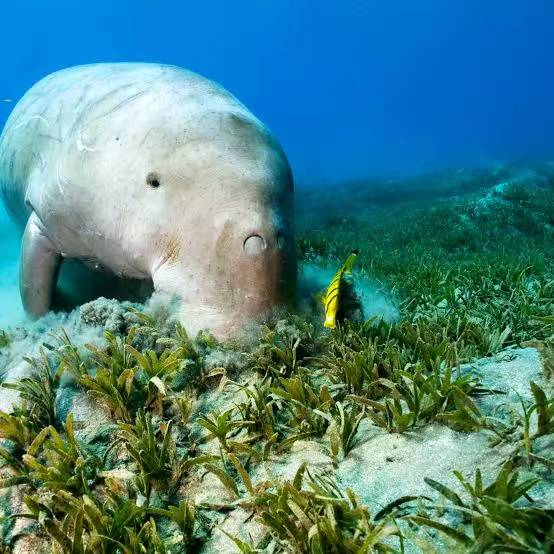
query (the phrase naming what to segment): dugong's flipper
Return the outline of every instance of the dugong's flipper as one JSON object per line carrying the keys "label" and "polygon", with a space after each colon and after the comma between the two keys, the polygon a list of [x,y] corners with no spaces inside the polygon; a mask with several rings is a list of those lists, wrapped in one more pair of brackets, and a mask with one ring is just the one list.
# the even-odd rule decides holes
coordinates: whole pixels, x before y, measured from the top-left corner
{"label": "dugong's flipper", "polygon": [[39,317],[45,314],[50,308],[62,258],[51,241],[44,232],[39,218],[33,212],[29,218],[23,236],[20,261],[20,289],[23,306],[26,312],[33,317]]}

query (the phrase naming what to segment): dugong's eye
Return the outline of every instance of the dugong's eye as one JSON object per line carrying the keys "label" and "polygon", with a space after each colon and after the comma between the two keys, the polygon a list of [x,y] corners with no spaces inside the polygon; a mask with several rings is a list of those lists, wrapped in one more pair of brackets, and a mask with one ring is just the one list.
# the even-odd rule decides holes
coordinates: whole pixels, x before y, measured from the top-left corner
{"label": "dugong's eye", "polygon": [[147,176],[146,180],[147,184],[153,188],[157,188],[160,186],[160,182],[159,177],[156,173],[149,173]]}
{"label": "dugong's eye", "polygon": [[243,244],[243,248],[246,254],[253,255],[257,254],[261,252],[265,249],[266,245],[265,240],[259,235],[251,235],[245,240]]}

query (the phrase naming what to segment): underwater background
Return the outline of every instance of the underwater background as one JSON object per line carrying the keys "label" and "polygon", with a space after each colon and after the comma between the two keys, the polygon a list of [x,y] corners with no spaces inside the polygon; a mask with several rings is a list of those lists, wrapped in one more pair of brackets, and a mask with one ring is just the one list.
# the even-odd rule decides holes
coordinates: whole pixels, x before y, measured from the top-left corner
{"label": "underwater background", "polygon": [[[297,189],[331,186],[354,180],[381,179],[416,176],[445,169],[465,169],[528,160],[548,160],[554,141],[554,74],[551,67],[554,48],[554,6],[548,0],[527,2],[431,1],[412,2],[328,1],[265,1],[186,3],[113,2],[102,0],[89,4],[77,1],[5,3],[2,7],[2,50],[0,54],[0,128],[24,92],[43,76],[67,66],[105,61],[147,61],[180,65],[220,82],[267,124],[282,143],[293,167]],[[0,217],[3,256],[0,265],[1,324],[22,317],[15,287],[18,239],[1,206]]]}
{"label": "underwater background", "polygon": [[[167,305],[155,299],[144,304],[99,298],[66,313],[51,313],[35,323],[25,319],[18,291],[19,236],[0,203],[0,510],[0,542],[0,552],[250,553],[423,552],[551,552],[554,547],[554,5],[551,1],[305,1],[183,2],[31,1],[1,5],[0,128],[26,90],[45,75],[68,66],[95,62],[144,61],[180,65],[221,83],[271,128],[284,147],[295,175],[296,247],[299,263],[299,301],[293,313],[277,311],[236,341],[219,342],[205,332],[189,338]],[[341,280],[341,310],[336,329],[325,329],[320,296],[354,248],[359,249],[352,275]]]}

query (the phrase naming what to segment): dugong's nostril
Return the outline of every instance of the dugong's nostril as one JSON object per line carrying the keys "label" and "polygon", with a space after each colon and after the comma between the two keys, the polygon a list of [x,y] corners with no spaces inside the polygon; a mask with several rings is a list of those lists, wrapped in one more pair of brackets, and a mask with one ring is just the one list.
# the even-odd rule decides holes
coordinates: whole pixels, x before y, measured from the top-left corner
{"label": "dugong's nostril", "polygon": [[264,239],[259,235],[254,234],[250,236],[244,241],[243,246],[245,253],[249,255],[254,255],[262,252],[266,248],[266,244]]}

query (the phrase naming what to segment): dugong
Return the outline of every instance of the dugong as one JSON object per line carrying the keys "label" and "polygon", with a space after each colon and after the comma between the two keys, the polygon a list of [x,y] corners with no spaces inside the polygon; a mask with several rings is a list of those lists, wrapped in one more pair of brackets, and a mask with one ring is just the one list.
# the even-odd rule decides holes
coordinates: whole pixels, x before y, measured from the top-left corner
{"label": "dugong", "polygon": [[49,75],[33,86],[16,105],[0,138],[0,194],[11,217],[21,229],[20,290],[25,312],[37,318],[50,310],[62,260],[72,257],[97,270],[112,272],[119,277],[149,281],[155,290],[179,299],[179,319],[190,333],[205,329],[222,338],[271,307],[294,298],[297,271],[293,231],[293,179],[288,159],[275,137],[244,105],[217,83],[176,66],[136,63],[111,63],[72,67]]}

